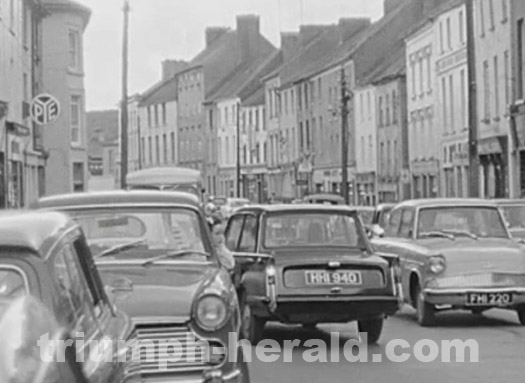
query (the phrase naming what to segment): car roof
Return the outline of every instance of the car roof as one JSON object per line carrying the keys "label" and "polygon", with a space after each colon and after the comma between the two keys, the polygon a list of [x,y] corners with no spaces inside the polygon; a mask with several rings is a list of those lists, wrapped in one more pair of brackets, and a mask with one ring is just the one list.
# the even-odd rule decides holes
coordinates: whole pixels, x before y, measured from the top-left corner
{"label": "car roof", "polygon": [[425,207],[430,207],[463,206],[476,206],[497,207],[497,204],[490,200],[485,199],[471,198],[435,198],[431,199],[419,199],[403,201],[395,207],[414,207],[418,208]]}
{"label": "car roof", "polygon": [[345,205],[332,205],[316,204],[304,203],[302,204],[282,204],[260,205],[253,205],[241,208],[238,212],[260,211],[267,212],[302,212],[317,211],[321,210],[335,212],[357,212],[356,208]]}
{"label": "car roof", "polygon": [[78,225],[72,221],[64,213],[41,211],[18,210],[16,211],[5,211],[0,214],[0,247],[16,247],[29,249],[43,257],[60,237],[64,233]]}
{"label": "car roof", "polygon": [[91,192],[65,194],[47,197],[40,199],[34,207],[41,209],[48,209],[57,208],[94,206],[117,205],[159,204],[188,205],[197,208],[201,207],[198,197],[189,193],[172,191],[144,190],[117,190],[115,191]]}
{"label": "car roof", "polygon": [[525,205],[525,199],[499,199],[495,200],[491,200],[498,205]]}

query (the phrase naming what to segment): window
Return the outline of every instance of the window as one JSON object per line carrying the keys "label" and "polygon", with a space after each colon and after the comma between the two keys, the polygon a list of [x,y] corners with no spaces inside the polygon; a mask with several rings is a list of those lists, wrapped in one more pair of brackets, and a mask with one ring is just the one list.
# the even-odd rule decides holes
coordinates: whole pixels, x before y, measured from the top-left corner
{"label": "window", "polygon": [[416,87],[416,69],[415,62],[414,60],[411,64],[412,82],[412,98],[415,98],[417,94]]}
{"label": "window", "polygon": [[510,81],[509,74],[510,70],[509,67],[510,63],[509,56],[509,52],[507,49],[504,53],[504,76],[505,96],[505,104],[507,107],[510,103]]}
{"label": "window", "polygon": [[386,155],[385,156],[387,163],[387,167],[386,165],[387,172],[386,172],[389,176],[391,173],[392,160],[391,151],[391,143],[389,140],[387,143]]}
{"label": "window", "polygon": [[423,60],[421,59],[418,61],[419,69],[420,92],[420,96],[423,96],[424,92],[424,75],[423,64]]}
{"label": "window", "polygon": [[359,102],[360,106],[359,105],[360,116],[360,120],[363,121],[364,119],[364,97],[363,93],[361,93],[359,98]]}
{"label": "window", "polygon": [[152,149],[152,136],[148,137],[148,149],[149,163],[152,164],[153,160]]}
{"label": "window", "polygon": [[448,17],[446,22],[447,26],[447,40],[448,50],[451,50],[452,48],[452,38],[451,23],[451,19],[449,18]]}
{"label": "window", "polygon": [[241,235],[239,247],[239,252],[255,253],[256,249],[257,231],[257,218],[251,215],[247,215],[245,219]]}
{"label": "window", "polygon": [[365,158],[365,139],[363,135],[361,138],[361,159],[363,164],[364,164]]}
{"label": "window", "polygon": [[267,144],[265,141],[263,144],[263,159],[264,163],[267,163]]}
{"label": "window", "polygon": [[367,112],[368,120],[372,119],[371,118],[371,93],[369,92],[367,92]]}
{"label": "window", "polygon": [[81,50],[80,47],[80,35],[79,31],[73,30],[69,30],[68,34],[69,44],[69,69],[80,70],[80,64],[81,60],[80,55]]}
{"label": "window", "polygon": [[426,61],[427,63],[427,92],[430,93],[432,92],[432,83],[431,79],[433,78],[432,73],[432,69],[430,56],[429,56]]}
{"label": "window", "polygon": [[369,134],[368,139],[369,153],[368,151],[369,158],[369,166],[372,166],[373,162],[373,150],[372,135],[370,135]]}
{"label": "window", "polygon": [[486,59],[483,63],[484,96],[484,111],[485,119],[490,119],[491,113],[490,108],[491,110],[490,89],[490,82],[489,67],[489,63]]}
{"label": "window", "polygon": [[156,163],[159,164],[160,162],[160,150],[159,139],[159,135],[155,136],[155,143],[156,159]]}
{"label": "window", "polygon": [[490,24],[490,29],[492,32],[495,28],[495,19],[494,8],[494,4],[493,0],[488,0],[489,4],[489,8]]}
{"label": "window", "polygon": [[318,83],[317,87],[318,93],[318,98],[320,102],[322,99],[322,79],[320,78],[318,78]]}
{"label": "window", "polygon": [[502,23],[504,23],[508,21],[508,0],[501,0],[502,2]]}
{"label": "window", "polygon": [[70,120],[71,142],[72,144],[77,146],[81,144],[81,126],[82,124],[81,119],[82,113],[81,96],[73,95],[75,96],[71,96],[70,103]]}
{"label": "window", "polygon": [[442,81],[442,101],[443,115],[443,119],[445,131],[446,133],[448,130],[448,123],[447,125],[448,120],[447,115],[448,117],[447,108],[448,110],[447,102],[447,98],[446,81],[445,77],[443,77],[441,83]]}
{"label": "window", "polygon": [[383,98],[381,95],[379,98],[379,125],[380,127],[384,126],[384,119],[383,102]]}
{"label": "window", "polygon": [[74,163],[73,164],[73,188],[74,192],[83,192],[85,188],[84,187],[84,163],[82,162],[76,162]]}
{"label": "window", "polygon": [[385,237],[397,237],[401,220],[402,210],[400,209],[395,209],[389,213],[388,222],[385,231]]}
{"label": "window", "polygon": [[259,111],[257,108],[255,111],[255,122],[254,120],[255,126],[255,131],[258,132],[259,130]]}
{"label": "window", "polygon": [[494,60],[494,69],[493,67],[494,75],[494,104],[495,108],[494,113],[494,117],[498,117],[500,112],[499,85],[500,85],[499,78],[499,69],[498,56],[496,55],[493,60]]}
{"label": "window", "polygon": [[523,18],[517,21],[517,40],[518,38],[517,47],[517,83],[517,88],[518,99],[523,99],[524,95],[524,71],[523,69],[525,65],[524,58],[524,51],[525,35],[524,20]]}
{"label": "window", "polygon": [[411,238],[413,233],[414,209],[408,208],[406,209],[405,209],[402,215],[400,228],[399,232],[399,236],[403,238]]}
{"label": "window", "polygon": [[459,32],[460,36],[460,40],[461,44],[464,44],[465,42],[465,36],[464,17],[464,12],[462,11],[460,11],[458,16]]}
{"label": "window", "polygon": [[237,247],[239,243],[240,236],[244,218],[244,216],[235,216],[230,222],[227,227],[225,235],[226,243],[226,247],[231,251],[237,251]]}
{"label": "window", "polygon": [[162,106],[162,121],[164,126],[168,125],[167,124],[167,118],[166,103],[163,103]]}
{"label": "window", "polygon": [[444,50],[444,37],[443,22],[441,21],[439,25],[440,41],[440,49],[443,54]]}
{"label": "window", "polygon": [[460,86],[461,108],[461,129],[467,127],[467,103],[466,80],[465,71],[463,68],[460,72]]}
{"label": "window", "polygon": [[390,124],[390,98],[388,94],[385,97],[385,104],[386,108],[385,115],[385,122],[386,126],[389,126]]}
{"label": "window", "polygon": [[145,139],[143,136],[141,139],[141,161],[142,163],[141,166],[144,162],[144,158],[143,160],[145,153]]}
{"label": "window", "polygon": [[398,105],[397,94],[395,90],[393,90],[392,93],[392,106],[393,124],[397,124],[398,122]]}
{"label": "window", "polygon": [[485,18],[484,5],[484,1],[479,1],[480,17],[480,35],[483,37],[485,34]]}
{"label": "window", "polygon": [[454,132],[455,130],[455,110],[454,89],[454,78],[452,74],[449,77],[449,91],[450,111],[450,123],[451,131]]}
{"label": "window", "polygon": [[176,157],[175,140],[175,133],[173,132],[171,132],[171,149],[172,159],[171,157],[172,163],[176,163]]}
{"label": "window", "polygon": [[394,165],[394,173],[396,173],[398,169],[397,160],[398,160],[397,155],[398,157],[397,140],[394,140],[393,145],[393,160],[392,158]]}
{"label": "window", "polygon": [[380,155],[380,173],[383,174],[385,173],[385,151],[384,153],[385,147],[384,142],[381,142]]}
{"label": "window", "polygon": [[168,162],[168,153],[167,138],[166,134],[163,134],[163,150],[164,164],[167,164]]}
{"label": "window", "polygon": [[152,127],[152,123],[151,108],[150,106],[147,107],[147,111],[148,127],[150,128]]}

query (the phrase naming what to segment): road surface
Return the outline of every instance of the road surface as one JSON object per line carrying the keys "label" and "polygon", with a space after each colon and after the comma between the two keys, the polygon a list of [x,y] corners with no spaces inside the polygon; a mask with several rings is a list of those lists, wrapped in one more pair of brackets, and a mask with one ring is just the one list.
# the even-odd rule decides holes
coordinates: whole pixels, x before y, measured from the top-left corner
{"label": "road surface", "polygon": [[[515,312],[496,310],[489,311],[478,317],[466,311],[441,313],[438,317],[438,326],[431,328],[422,328],[415,323],[415,311],[410,308],[404,308],[394,317],[388,319],[378,345],[363,348],[368,356],[368,362],[350,362],[345,359],[344,343],[349,341],[356,344],[357,330],[355,324],[322,325],[313,330],[306,330],[300,327],[289,327],[272,323],[268,324],[265,333],[265,338],[275,340],[282,351],[285,340],[291,341],[298,339],[302,345],[296,348],[288,347],[289,352],[273,353],[268,351],[265,355],[270,355],[270,359],[265,361],[258,360],[257,351],[261,352],[266,348],[260,345],[251,349],[252,360],[249,364],[252,383],[304,383],[355,382],[374,383],[378,382],[401,383],[411,382],[418,383],[470,383],[516,383],[525,381],[525,326],[520,326]],[[470,362],[471,356],[476,356],[466,349],[464,363],[456,362],[455,352],[451,353],[451,363],[442,362],[443,346],[440,350],[436,360],[429,362],[416,360],[414,348],[422,340],[430,340],[431,345],[442,346],[444,340],[476,340],[479,348],[479,363]],[[397,346],[393,354],[398,355],[409,352],[410,359],[405,362],[393,362],[387,355],[388,343],[396,339],[404,339],[411,347],[407,349]],[[340,332],[339,350],[324,352],[318,345],[312,344],[305,347],[304,342],[310,339],[319,339],[327,343],[333,337],[332,332]],[[382,362],[372,363],[373,354],[381,354]],[[422,354],[429,355],[430,346],[422,347]],[[316,356],[322,358],[327,355],[326,362],[314,361]],[[276,361],[271,361],[272,354],[280,358]],[[316,352],[307,353],[315,348]],[[357,355],[356,348],[353,355]]]}

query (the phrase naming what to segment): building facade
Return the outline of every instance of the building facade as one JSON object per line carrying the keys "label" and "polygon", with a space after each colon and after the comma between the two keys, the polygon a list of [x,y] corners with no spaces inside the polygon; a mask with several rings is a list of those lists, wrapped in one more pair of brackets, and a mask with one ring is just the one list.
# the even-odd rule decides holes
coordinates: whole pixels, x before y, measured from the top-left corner
{"label": "building facade", "polygon": [[[143,151],[145,146],[142,143],[142,131],[144,122],[143,115],[144,111],[139,108],[141,97],[139,94],[135,94],[128,99],[128,154],[128,171],[131,172],[142,169],[143,163]],[[120,134],[119,136],[119,143],[120,141]]]}
{"label": "building facade", "polygon": [[43,129],[44,145],[49,154],[46,170],[46,194],[50,195],[71,192],[79,192],[87,190],[88,168],[88,157],[87,152],[88,140],[86,124],[83,53],[83,35],[90,18],[91,11],[77,2],[60,0],[42,0],[49,14],[42,20],[42,46],[43,86],[42,91],[55,96],[61,104],[61,112],[57,120]]}
{"label": "building facade", "polygon": [[218,195],[229,197],[233,197],[237,196],[237,190],[240,190],[240,185],[238,186],[237,172],[238,150],[237,152],[238,138],[237,131],[238,117],[240,102],[238,98],[233,98],[217,102],[218,118],[217,142],[218,148]]}
{"label": "building facade", "polygon": [[440,127],[442,132],[441,147],[441,196],[446,197],[469,197],[469,189],[468,114],[468,72],[467,49],[466,6],[462,4],[440,14],[437,18],[434,30],[437,35],[437,44],[435,52],[436,60],[436,85],[437,105],[435,118],[436,126]]}
{"label": "building facade", "polygon": [[475,42],[476,64],[477,93],[478,127],[478,152],[480,164],[480,197],[499,198],[510,196],[512,187],[509,169],[509,161],[511,157],[511,142],[509,142],[510,124],[509,106],[511,102],[511,42],[510,9],[508,1],[474,0],[474,9]]}
{"label": "building facade", "polygon": [[434,22],[429,21],[406,39],[407,89],[408,130],[409,144],[409,155],[412,198],[431,198],[439,196],[439,186],[441,147],[434,143],[441,142],[441,131],[435,120],[436,108],[435,69],[435,51],[436,43],[435,39]]}
{"label": "building facade", "polygon": [[40,59],[42,54],[42,19],[44,15],[41,0],[4,2],[0,10],[0,71],[0,208],[14,208],[27,206],[45,193],[45,155],[43,151],[42,132],[41,127],[30,121],[29,106],[32,98],[42,92],[42,68]]}

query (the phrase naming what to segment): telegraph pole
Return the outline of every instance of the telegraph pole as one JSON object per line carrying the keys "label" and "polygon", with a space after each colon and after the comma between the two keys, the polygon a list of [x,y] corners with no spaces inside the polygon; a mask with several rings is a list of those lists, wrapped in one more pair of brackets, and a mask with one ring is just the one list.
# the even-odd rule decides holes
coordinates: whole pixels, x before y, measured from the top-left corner
{"label": "telegraph pole", "polygon": [[468,131],[469,171],[469,193],[470,197],[479,197],[479,168],[478,145],[478,124],[477,101],[476,69],[475,52],[474,10],[473,4],[473,0],[466,0],[466,7],[467,44],[468,76]]}
{"label": "telegraph pole", "polygon": [[344,65],[341,69],[341,123],[342,151],[341,155],[342,163],[342,176],[341,193],[346,205],[350,205],[348,186],[348,145],[349,147],[348,138],[348,116],[349,112],[348,107],[348,103],[351,99],[347,86]]}
{"label": "telegraph pole", "polygon": [[237,198],[241,198],[241,157],[240,142],[241,144],[240,135],[240,115],[241,103],[239,102],[237,103],[236,124],[236,170]]}
{"label": "telegraph pole", "polygon": [[126,181],[128,170],[128,45],[129,15],[130,9],[129,0],[124,0],[124,6],[123,10],[124,16],[123,41],[123,47],[122,54],[123,52],[122,67],[122,90],[121,113],[121,181],[121,188],[126,190]]}

